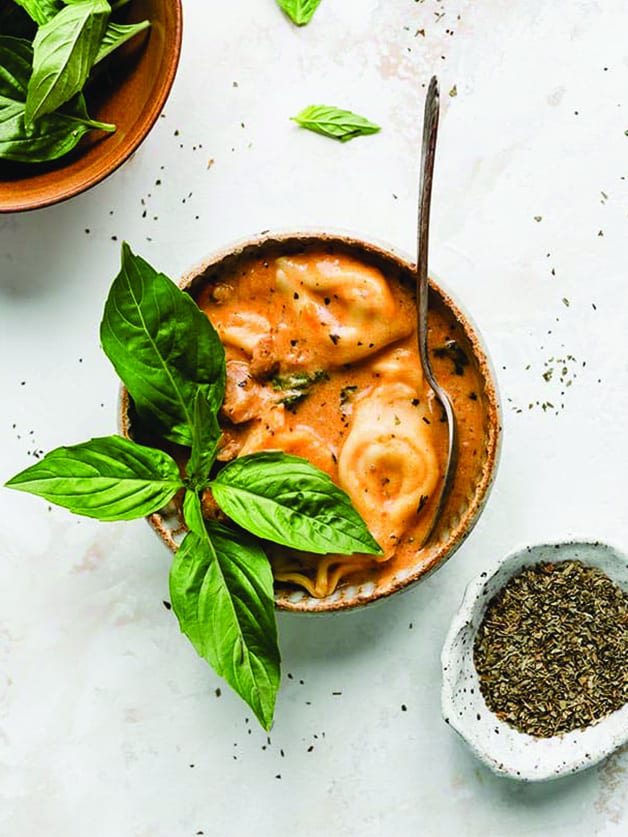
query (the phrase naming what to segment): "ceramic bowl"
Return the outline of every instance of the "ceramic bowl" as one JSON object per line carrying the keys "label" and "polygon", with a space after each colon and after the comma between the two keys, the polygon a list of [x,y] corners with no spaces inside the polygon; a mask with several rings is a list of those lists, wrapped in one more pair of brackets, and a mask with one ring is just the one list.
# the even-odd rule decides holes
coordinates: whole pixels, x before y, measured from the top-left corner
{"label": "ceramic bowl", "polygon": [[[483,427],[475,473],[466,486],[455,485],[451,500],[445,510],[440,527],[432,543],[418,554],[414,564],[388,578],[383,570],[377,575],[375,570],[367,582],[340,585],[333,594],[324,598],[314,598],[304,591],[276,584],[276,604],[279,609],[300,612],[324,612],[344,610],[372,603],[409,587],[443,564],[458,548],[472,529],[486,502],[497,465],[501,430],[497,392],[488,359],[477,332],[461,309],[438,283],[430,282],[430,305],[443,307],[456,323],[466,352],[479,374],[481,390],[478,394],[482,407]],[[305,234],[266,235],[241,243],[215,255],[188,273],[180,285],[193,295],[224,268],[231,266],[241,257],[254,256],[266,258],[300,252],[311,246],[322,247],[332,252],[343,252],[380,268],[385,273],[395,273],[414,285],[414,268],[408,261],[384,247],[343,235],[312,233]],[[176,551],[182,530],[180,516],[172,508],[151,516],[150,522],[168,547]],[[120,418],[123,435],[132,435],[128,396],[123,389]]]}
{"label": "ceramic bowl", "polygon": [[539,562],[577,560],[602,570],[624,590],[628,590],[628,556],[613,547],[597,542],[567,542],[527,547],[511,555],[496,567],[481,573],[468,585],[460,608],[453,620],[442,653],[442,709],[444,720],[458,732],[479,759],[498,774],[525,781],[549,780],[571,774],[591,766],[603,759],[628,740],[628,703],[593,726],[547,738],[539,738],[521,732],[500,719],[488,708],[480,691],[478,676],[473,661],[473,648],[476,634],[489,601],[512,577],[525,567]]}
{"label": "ceramic bowl", "polygon": [[140,145],[160,115],[174,80],[180,54],[182,31],[182,0],[131,0],[126,21],[130,23],[149,19],[152,26],[112,54],[107,70],[87,85],[86,95],[90,117],[117,125],[116,133],[89,132],[72,152],[50,163],[28,164],[0,160],[0,212],[16,212],[45,207],[62,201],[81,193],[100,182],[119,167]]}

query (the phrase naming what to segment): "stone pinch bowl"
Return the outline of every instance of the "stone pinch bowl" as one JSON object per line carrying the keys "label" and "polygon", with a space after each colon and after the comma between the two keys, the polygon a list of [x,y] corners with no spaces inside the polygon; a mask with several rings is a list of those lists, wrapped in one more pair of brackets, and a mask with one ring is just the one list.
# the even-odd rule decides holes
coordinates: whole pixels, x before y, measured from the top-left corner
{"label": "stone pinch bowl", "polygon": [[93,119],[114,124],[118,127],[113,134],[90,131],[70,153],[50,162],[31,164],[0,160],[0,212],[18,212],[50,206],[84,192],[111,174],[131,156],[148,134],[161,113],[173,83],[180,57],[183,14],[181,0],[132,0],[127,9],[125,22],[132,23],[147,19],[151,21],[151,26],[114,52],[108,60],[106,68],[87,84],[85,91],[89,114]]}
{"label": "stone pinch bowl", "polygon": [[512,554],[491,571],[483,572],[468,584],[459,610],[452,621],[442,652],[442,711],[444,719],[464,740],[478,758],[497,774],[528,782],[554,779],[575,773],[596,764],[628,741],[628,704],[591,726],[547,738],[538,738],[521,732],[498,718],[487,706],[481,693],[473,658],[475,636],[489,601],[519,571],[538,562],[576,560],[602,570],[624,590],[628,590],[628,556],[611,546],[598,542],[566,542],[530,546]]}
{"label": "stone pinch bowl", "polygon": [[[383,581],[374,574],[367,581],[341,584],[332,595],[325,598],[314,598],[305,591],[278,584],[275,591],[276,606],[282,610],[313,613],[347,610],[372,603],[411,586],[442,565],[457,550],[474,526],[487,500],[497,466],[501,435],[498,399],[490,364],[477,332],[471,324],[468,317],[438,283],[432,281],[430,288],[430,306],[444,306],[461,327],[461,340],[469,358],[479,371],[481,390],[478,394],[484,409],[482,453],[468,486],[457,504],[452,501],[445,510],[441,524],[432,544],[418,554],[414,564],[396,573],[393,578]],[[234,245],[214,255],[183,277],[179,285],[193,295],[208,282],[215,281],[221,269],[231,267],[241,258],[250,256],[268,258],[301,252],[311,246],[351,255],[388,273],[395,273],[414,285],[414,266],[405,259],[383,245],[365,242],[344,234],[317,232],[308,233],[264,234]],[[149,522],[169,549],[175,552],[184,532],[179,510],[172,502],[169,507],[150,517]],[[133,435],[133,424],[128,395],[123,388],[121,397],[120,426],[122,434],[128,437]]]}

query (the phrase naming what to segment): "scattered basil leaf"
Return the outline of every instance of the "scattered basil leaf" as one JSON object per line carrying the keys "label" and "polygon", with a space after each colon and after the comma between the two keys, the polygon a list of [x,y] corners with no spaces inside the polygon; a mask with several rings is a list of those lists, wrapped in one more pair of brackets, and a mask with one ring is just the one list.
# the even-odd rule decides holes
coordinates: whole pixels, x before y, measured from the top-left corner
{"label": "scattered basil leaf", "polygon": [[168,455],[156,449],[142,446],[118,436],[100,437],[71,447],[60,447],[50,452],[40,461],[9,480],[5,486],[40,496],[75,513],[107,521],[135,519],[152,513],[163,507],[183,485],[177,465]]}
{"label": "scattered basil leaf", "polygon": [[328,475],[304,459],[275,451],[250,454],[236,458],[227,464],[210,484],[215,500],[223,511],[240,526],[258,536],[286,546],[319,554],[334,553],[350,554],[357,553],[382,554],[382,550],[370,534],[364,522],[352,505],[348,495],[334,483]]}
{"label": "scattered basil leaf", "polygon": [[40,26],[48,22],[63,8],[63,4],[58,0],[14,0],[14,2],[23,8],[28,14],[34,22]]}
{"label": "scattered basil leaf", "polygon": [[201,500],[197,492],[193,490],[186,490],[183,502],[183,510],[184,520],[189,530],[193,532],[200,537],[204,537],[206,533],[204,520],[202,512]]}
{"label": "scattered basil leaf", "polygon": [[195,488],[202,488],[206,485],[210,471],[215,459],[216,449],[221,437],[222,433],[217,417],[217,409],[211,406],[202,392],[197,391],[194,410],[191,451],[186,470],[187,482]]}
{"label": "scattered basil leaf", "polygon": [[281,8],[291,19],[294,23],[300,26],[306,25],[312,18],[316,10],[320,4],[321,0],[277,0],[278,4]]}
{"label": "scattered basil leaf", "polygon": [[365,118],[350,111],[322,105],[313,105],[307,107],[297,115],[290,118],[302,127],[329,137],[345,142],[359,136],[373,134],[380,131],[380,127]]}
{"label": "scattered basil leaf", "polygon": [[170,571],[170,598],[182,632],[188,637],[197,651],[234,689],[250,706],[265,729],[270,730],[280,678],[280,663],[274,607],[272,571],[263,550],[253,541],[216,523],[208,524],[205,537],[189,531],[175,557]]}
{"label": "scattered basil leaf", "polygon": [[50,21],[39,27],[33,43],[34,54],[32,74],[29,81],[26,101],[25,122],[30,125],[43,116],[55,111],[82,89],[94,64],[108,21],[111,10],[107,0],[83,0],[81,2],[65,6]]}
{"label": "scattered basil leaf", "polygon": [[174,442],[190,446],[192,442],[196,393],[201,391],[215,412],[219,409],[224,396],[225,376],[225,355],[223,346],[214,328],[189,295],[180,290],[168,277],[158,272],[140,257],[133,254],[127,243],[122,246],[122,268],[113,284],[106,302],[100,333],[103,348],[119,376],[128,389],[140,417],[149,426],[155,426],[164,437]]}
{"label": "scattered basil leaf", "polygon": [[115,126],[90,119],[87,112],[84,97],[79,93],[58,112],[44,116],[33,127],[25,127],[25,104],[27,84],[31,69],[32,49],[28,41],[3,35],[0,39],[0,139],[0,158],[23,162],[40,162],[58,158],[73,149],[89,130],[114,131]]}
{"label": "scattered basil leaf", "polygon": [[98,52],[94,61],[94,66],[100,62],[115,50],[141,32],[150,27],[150,20],[144,20],[144,21],[128,25],[109,22],[100,45]]}

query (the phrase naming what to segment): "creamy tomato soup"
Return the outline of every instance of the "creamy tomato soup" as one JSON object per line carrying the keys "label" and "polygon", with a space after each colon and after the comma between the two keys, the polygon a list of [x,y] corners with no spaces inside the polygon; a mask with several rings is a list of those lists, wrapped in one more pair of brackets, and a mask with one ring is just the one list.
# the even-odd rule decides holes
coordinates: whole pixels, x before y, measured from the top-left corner
{"label": "creamy tomato soup", "polygon": [[[382,548],[382,556],[319,556],[272,546],[269,551],[277,583],[304,587],[313,597],[329,596],[339,583],[375,578],[380,582],[417,563],[436,505],[446,459],[447,425],[441,408],[423,379],[417,349],[414,292],[393,272],[385,276],[381,269],[340,250],[313,245],[291,255],[241,258],[207,275],[192,293],[221,336],[227,354],[227,388],[220,419],[223,435],[219,456],[223,461],[255,451],[276,449],[304,457],[329,474],[348,494]],[[485,421],[480,377],[461,327],[439,299],[430,302],[429,342],[435,374],[453,399],[460,430],[460,459],[454,489],[448,505],[453,510],[461,508],[480,469]],[[210,495],[203,498],[206,516],[219,515]]]}

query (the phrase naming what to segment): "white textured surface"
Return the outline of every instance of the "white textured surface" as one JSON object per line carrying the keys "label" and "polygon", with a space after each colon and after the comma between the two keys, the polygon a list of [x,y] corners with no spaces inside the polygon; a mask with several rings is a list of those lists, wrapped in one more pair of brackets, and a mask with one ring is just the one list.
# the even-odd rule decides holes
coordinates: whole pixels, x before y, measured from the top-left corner
{"label": "white textured surface", "polygon": [[[73,517],[24,494],[0,491],[0,834],[4,837],[187,837],[191,835],[527,835],[620,835],[628,826],[628,755],[624,752],[588,772],[543,786],[525,786],[492,776],[440,719],[440,648],[467,581],[520,543],[593,536],[627,548],[628,365],[625,344],[628,303],[628,8],[623,0],[559,0],[543,4],[520,0],[323,0],[311,25],[298,30],[283,19],[273,0],[187,0],[181,68],[163,118],[133,159],[99,187],[67,203],[32,214],[0,217],[0,439],[2,480],[34,461],[29,453],[114,430],[117,381],[98,346],[97,331],[105,295],[116,271],[121,238],[173,278],[230,240],[267,228],[335,227],[413,252],[422,85],[437,71],[443,95],[432,234],[432,266],[472,314],[492,353],[504,402],[505,436],[500,472],[488,507],[473,534],[449,564],[414,590],[363,613],[321,618],[279,617],[285,676],[269,744],[244,707],[195,655],[165,608],[169,556],[144,523],[102,524]],[[341,145],[299,130],[287,117],[314,101],[349,107],[382,124],[382,134]]]}

